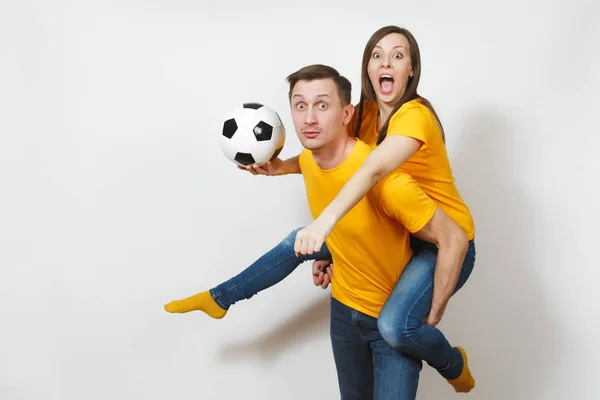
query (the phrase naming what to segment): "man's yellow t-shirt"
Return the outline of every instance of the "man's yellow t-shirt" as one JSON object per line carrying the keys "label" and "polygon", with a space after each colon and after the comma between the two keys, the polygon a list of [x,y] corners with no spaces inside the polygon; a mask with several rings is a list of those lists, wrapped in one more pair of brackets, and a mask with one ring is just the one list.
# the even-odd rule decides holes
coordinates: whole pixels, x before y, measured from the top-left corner
{"label": "man's yellow t-shirt", "polygon": [[[332,283],[332,297],[351,308],[376,318],[412,255],[409,240],[409,231],[415,232],[421,229],[431,218],[437,206],[408,174],[401,172],[394,172],[380,182],[368,192],[366,196],[338,222],[326,241],[335,265],[335,278]],[[314,218],[318,217],[326,206],[332,201],[350,178],[360,167],[373,149],[358,139],[351,153],[345,161],[337,167],[329,170],[323,170],[316,164],[310,151],[302,150],[299,160],[305,184],[309,207]]]}
{"label": "man's yellow t-shirt", "polygon": [[[440,127],[434,114],[417,99],[405,103],[392,117],[388,127],[387,135],[402,135],[411,137],[421,142],[421,145],[417,152],[401,165],[400,169],[414,178],[419,185],[464,231],[469,239],[473,239],[475,234],[474,221],[470,211],[457,189],[448,157],[446,147],[443,141]],[[365,101],[359,138],[369,145],[375,148],[378,137],[377,123],[378,108],[375,102]],[[353,137],[358,111],[357,109],[348,128],[348,133]]]}

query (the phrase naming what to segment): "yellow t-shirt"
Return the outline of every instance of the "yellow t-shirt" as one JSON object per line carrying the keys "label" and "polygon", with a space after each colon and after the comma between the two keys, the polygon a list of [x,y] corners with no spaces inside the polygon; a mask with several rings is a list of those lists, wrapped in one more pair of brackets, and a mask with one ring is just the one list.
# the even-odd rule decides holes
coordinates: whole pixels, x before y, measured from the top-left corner
{"label": "yellow t-shirt", "polygon": [[[416,153],[400,166],[400,170],[404,171],[414,178],[419,185],[464,231],[469,239],[473,239],[475,234],[474,221],[470,211],[456,187],[446,148],[441,134],[441,130],[433,113],[417,99],[404,104],[392,117],[389,124],[387,135],[402,135],[414,138],[420,141],[421,145]],[[374,102],[365,101],[359,138],[369,145],[375,148],[378,137],[377,123],[378,107]],[[348,133],[353,137],[358,111],[358,107],[351,122],[348,126]]]}
{"label": "yellow t-shirt", "polygon": [[[335,278],[332,283],[332,297],[349,307],[376,318],[412,255],[407,227],[411,228],[412,232],[419,230],[431,218],[437,206],[419,187],[411,177],[402,172],[394,172],[373,187],[359,203],[338,222],[327,239],[327,245],[332,255],[335,268]],[[322,170],[315,162],[310,151],[302,150],[299,160],[305,184],[308,202],[313,217],[317,218],[326,206],[331,202],[354,173],[358,170],[373,148],[358,140],[347,159],[338,167],[328,170]]]}

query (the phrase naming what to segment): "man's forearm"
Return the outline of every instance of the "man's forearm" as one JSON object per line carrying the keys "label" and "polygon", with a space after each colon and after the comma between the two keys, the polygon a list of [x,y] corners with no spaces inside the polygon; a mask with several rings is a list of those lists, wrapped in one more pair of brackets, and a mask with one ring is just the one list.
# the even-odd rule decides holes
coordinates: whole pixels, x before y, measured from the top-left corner
{"label": "man's forearm", "polygon": [[300,174],[301,170],[299,164],[299,155],[297,155],[297,156],[289,158],[284,161],[284,174]]}
{"label": "man's forearm", "polygon": [[457,283],[468,247],[468,241],[466,237],[456,237],[449,240],[447,244],[440,245],[438,252],[436,266],[434,276],[434,283],[432,303],[430,314],[434,315],[438,315],[443,313],[449,300],[453,293]]}

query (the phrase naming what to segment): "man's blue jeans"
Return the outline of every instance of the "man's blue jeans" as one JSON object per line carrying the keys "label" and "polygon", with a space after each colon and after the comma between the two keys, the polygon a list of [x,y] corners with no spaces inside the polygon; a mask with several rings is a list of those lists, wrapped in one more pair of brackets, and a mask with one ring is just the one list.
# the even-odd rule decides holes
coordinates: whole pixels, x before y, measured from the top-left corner
{"label": "man's blue jeans", "polygon": [[[412,237],[411,243],[414,253],[381,311],[377,323],[381,336],[395,349],[425,361],[439,372],[445,379],[454,379],[462,373],[463,361],[460,352],[451,346],[440,330],[422,323],[430,310],[433,291],[433,282],[437,256],[437,247]],[[238,301],[250,298],[259,292],[281,281],[305,261],[319,259],[330,259],[331,255],[325,244],[318,253],[296,257],[294,250],[295,234],[302,228],[298,228],[290,233],[286,238],[238,275],[210,290],[211,297],[225,310]],[[455,292],[463,286],[469,277],[474,266],[476,252],[474,241],[471,241],[464,261]]]}
{"label": "man's blue jeans", "polygon": [[336,366],[341,400],[412,400],[416,398],[419,376],[422,366],[421,360],[412,357],[393,348],[387,343],[379,332],[377,319],[362,313],[347,306],[332,298],[331,303],[331,316],[330,331],[333,353]]}

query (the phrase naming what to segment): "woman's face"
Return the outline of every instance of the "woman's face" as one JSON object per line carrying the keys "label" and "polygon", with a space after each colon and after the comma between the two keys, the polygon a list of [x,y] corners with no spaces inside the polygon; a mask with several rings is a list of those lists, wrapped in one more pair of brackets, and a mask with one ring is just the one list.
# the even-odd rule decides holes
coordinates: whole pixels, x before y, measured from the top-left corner
{"label": "woman's face", "polygon": [[404,93],[406,88],[409,77],[413,74],[408,41],[405,36],[398,33],[392,33],[385,36],[377,43],[372,51],[367,70],[369,78],[373,86],[378,103],[381,102],[391,106],[395,105]]}

